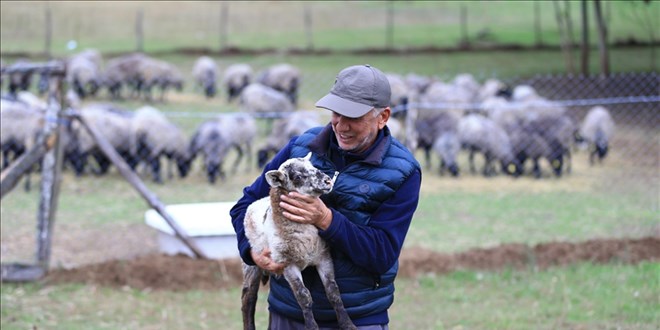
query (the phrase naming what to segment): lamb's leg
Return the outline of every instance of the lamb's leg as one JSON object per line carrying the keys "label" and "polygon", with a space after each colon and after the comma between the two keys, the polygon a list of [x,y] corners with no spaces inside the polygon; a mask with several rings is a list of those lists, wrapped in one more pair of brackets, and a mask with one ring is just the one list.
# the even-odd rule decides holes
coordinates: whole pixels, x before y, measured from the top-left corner
{"label": "lamb's leg", "polygon": [[262,271],[256,266],[251,266],[243,264],[243,283],[241,299],[242,303],[242,308],[243,326],[244,330],[255,330],[255,321],[254,319],[256,307],[258,292],[262,275]]}
{"label": "lamb's leg", "polygon": [[312,303],[313,303],[311,295],[308,289],[304,285],[302,278],[301,271],[296,265],[289,265],[284,270],[283,275],[291,287],[295,297],[302,310],[305,323],[305,329],[310,330],[319,328],[314,318],[312,310]]}
{"label": "lamb's leg", "polygon": [[323,283],[327,298],[332,305],[336,313],[338,321],[339,328],[342,329],[356,330],[357,328],[352,322],[343,304],[338,286],[335,280],[334,269],[331,257],[328,254],[317,266],[317,271]]}

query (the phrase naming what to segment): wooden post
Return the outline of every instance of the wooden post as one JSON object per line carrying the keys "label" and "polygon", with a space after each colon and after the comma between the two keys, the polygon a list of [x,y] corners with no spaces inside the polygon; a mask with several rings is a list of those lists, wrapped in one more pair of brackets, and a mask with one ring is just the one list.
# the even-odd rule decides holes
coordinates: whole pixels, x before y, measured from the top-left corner
{"label": "wooden post", "polygon": [[45,56],[49,59],[51,58],[51,54],[52,32],[52,14],[51,10],[50,5],[48,2],[45,11],[45,47],[44,52]]}
{"label": "wooden post", "polygon": [[143,24],[143,10],[141,7],[138,11],[136,18],[136,23],[135,27],[136,35],[136,43],[137,41],[136,49],[139,53],[144,51],[144,45]]}
{"label": "wooden post", "polygon": [[221,1],[220,4],[220,18],[219,22],[220,26],[220,52],[224,51],[227,47],[227,37],[228,15],[228,6],[227,2]]}
{"label": "wooden post", "polygon": [[[41,194],[38,213],[37,263],[44,271],[48,271],[51,252],[52,234],[60,188],[61,178],[63,145],[59,139],[64,131],[64,125],[60,125],[60,117],[61,104],[58,104],[58,100],[54,91],[49,92],[48,108],[46,114],[45,131],[50,132],[57,132],[51,135],[53,140],[53,148],[47,151],[42,162],[41,190]],[[61,80],[57,80],[57,85],[61,84]]]}
{"label": "wooden post", "polygon": [[393,48],[394,40],[393,42],[394,36],[394,1],[389,1],[388,4],[387,12],[386,27],[386,49],[391,49]]}
{"label": "wooden post", "polygon": [[312,19],[312,14],[311,9],[309,4],[305,4],[304,9],[304,23],[307,41],[306,48],[310,51],[314,49],[312,27],[313,26]]}
{"label": "wooden post", "polygon": [[149,205],[161,215],[173,230],[175,234],[193,253],[197,258],[208,259],[203,253],[187,236],[165,209],[165,205],[158,199],[156,195],[149,190],[137,175],[128,165],[101,133],[93,126],[88,124],[83,117],[78,114],[72,116],[81,123],[90,134],[99,147],[112,162],[128,182],[136,189]]}
{"label": "wooden post", "polygon": [[469,46],[468,28],[467,17],[468,13],[465,4],[461,4],[460,11],[460,15],[461,35],[462,35],[460,44],[462,45],[460,46]]}
{"label": "wooden post", "polygon": [[0,174],[0,200],[15,187],[21,177],[37,163],[44,156],[46,152],[52,148],[54,139],[50,135],[40,134],[34,147],[22,155]]}

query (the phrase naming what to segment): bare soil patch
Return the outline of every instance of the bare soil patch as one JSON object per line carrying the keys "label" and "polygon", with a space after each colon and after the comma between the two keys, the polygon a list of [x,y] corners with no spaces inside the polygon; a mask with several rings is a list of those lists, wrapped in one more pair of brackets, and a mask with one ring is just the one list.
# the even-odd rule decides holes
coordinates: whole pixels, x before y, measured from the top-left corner
{"label": "bare soil patch", "polygon": [[[531,246],[520,244],[506,244],[491,248],[472,249],[461,253],[447,254],[416,247],[403,249],[400,259],[400,277],[412,277],[429,273],[441,274],[463,269],[495,271],[510,268],[518,269],[532,267],[543,269],[554,266],[563,266],[582,262],[635,264],[644,261],[660,261],[660,237],[649,237],[638,239],[598,239],[575,243],[555,242],[544,243]],[[46,284],[77,283],[115,287],[129,287],[137,289],[183,291],[188,290],[202,290],[227,288],[240,286],[242,279],[241,261],[237,258],[222,260],[205,260],[195,259],[182,255],[171,256],[160,254],[149,254],[126,260],[111,260],[96,264],[90,264],[70,269],[52,269],[42,282]]]}

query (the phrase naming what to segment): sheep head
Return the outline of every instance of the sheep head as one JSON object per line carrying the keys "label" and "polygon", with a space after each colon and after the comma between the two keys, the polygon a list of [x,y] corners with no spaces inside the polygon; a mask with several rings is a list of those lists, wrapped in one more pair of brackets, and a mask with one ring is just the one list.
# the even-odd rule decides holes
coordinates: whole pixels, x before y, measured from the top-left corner
{"label": "sheep head", "polygon": [[302,158],[293,158],[286,161],[276,170],[268,171],[265,175],[267,181],[271,187],[277,188],[281,188],[288,191],[295,191],[305,195],[318,196],[328,193],[332,190],[337,173],[335,173],[335,178],[331,178],[320,170],[314,167],[310,160],[311,158],[311,152]]}

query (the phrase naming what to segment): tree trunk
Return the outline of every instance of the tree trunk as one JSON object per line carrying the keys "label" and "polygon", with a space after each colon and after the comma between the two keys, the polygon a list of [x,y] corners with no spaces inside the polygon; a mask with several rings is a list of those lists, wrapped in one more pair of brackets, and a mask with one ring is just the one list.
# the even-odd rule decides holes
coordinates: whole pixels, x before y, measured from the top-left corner
{"label": "tree trunk", "polygon": [[564,21],[564,17],[559,0],[553,1],[555,11],[555,15],[557,23],[560,36],[560,45],[565,61],[566,69],[569,74],[575,74],[571,42],[568,35],[567,27]]}
{"label": "tree trunk", "polygon": [[594,6],[598,32],[598,44],[600,61],[601,73],[603,76],[608,77],[610,72],[609,65],[609,60],[607,40],[607,27],[602,13],[600,0],[594,0]]}
{"label": "tree trunk", "polygon": [[589,35],[588,12],[588,0],[582,0],[581,4],[582,24],[582,29],[581,52],[581,73],[586,76],[589,75],[589,47],[590,49],[589,40]]}

